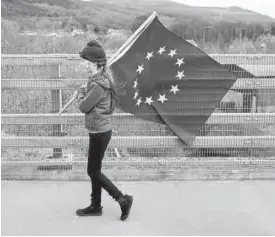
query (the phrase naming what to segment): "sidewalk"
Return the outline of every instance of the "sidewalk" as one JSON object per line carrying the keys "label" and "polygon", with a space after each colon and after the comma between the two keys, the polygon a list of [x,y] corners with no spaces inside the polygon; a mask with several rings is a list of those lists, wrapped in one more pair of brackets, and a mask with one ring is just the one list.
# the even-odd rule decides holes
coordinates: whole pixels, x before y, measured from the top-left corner
{"label": "sidewalk", "polygon": [[118,204],[103,191],[104,216],[98,217],[79,217],[75,215],[75,209],[85,207],[89,202],[90,186],[89,182],[33,181],[2,181],[2,201],[1,205],[2,213],[2,235],[84,235],[88,236],[99,235],[275,235],[275,181],[261,181],[229,182],[220,181],[212,182],[208,181],[164,182],[128,182],[118,183],[123,192],[134,195],[134,202],[131,215],[127,221],[123,222],[119,221],[120,211]]}

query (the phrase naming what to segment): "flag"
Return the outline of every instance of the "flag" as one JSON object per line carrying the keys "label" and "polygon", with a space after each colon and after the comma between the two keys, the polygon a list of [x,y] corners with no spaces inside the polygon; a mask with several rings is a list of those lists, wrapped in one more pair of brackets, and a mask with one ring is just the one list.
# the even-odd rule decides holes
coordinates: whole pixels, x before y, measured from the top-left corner
{"label": "flag", "polygon": [[113,73],[114,85],[123,85],[123,92],[119,96],[120,107],[124,112],[133,114],[136,116],[153,122],[166,124],[174,133],[182,141],[183,145],[190,146],[211,114],[237,79],[235,74],[231,72],[198,48],[179,37],[175,35],[164,27],[156,15],[146,24],[139,30],[139,34],[132,38],[120,52],[120,53],[112,62],[110,66]]}

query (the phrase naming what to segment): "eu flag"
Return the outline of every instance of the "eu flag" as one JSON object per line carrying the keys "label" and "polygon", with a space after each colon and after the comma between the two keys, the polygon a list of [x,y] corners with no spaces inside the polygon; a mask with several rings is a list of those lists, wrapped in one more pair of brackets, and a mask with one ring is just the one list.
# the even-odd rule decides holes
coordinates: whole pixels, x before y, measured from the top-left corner
{"label": "eu flag", "polygon": [[123,85],[123,93],[118,96],[121,109],[127,113],[131,113],[138,117],[159,123],[164,123],[177,135],[184,145],[192,145],[193,140],[222,99],[237,79],[234,74],[198,48],[179,37],[175,35],[164,27],[156,15],[146,26],[141,29],[139,34],[129,42],[111,64],[115,86]]}

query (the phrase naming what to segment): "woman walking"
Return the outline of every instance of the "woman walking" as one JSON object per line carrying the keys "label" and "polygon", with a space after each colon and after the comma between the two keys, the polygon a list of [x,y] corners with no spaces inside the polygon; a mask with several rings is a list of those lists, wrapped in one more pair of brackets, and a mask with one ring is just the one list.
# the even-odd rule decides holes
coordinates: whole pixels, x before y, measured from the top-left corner
{"label": "woman walking", "polygon": [[97,41],[93,40],[87,44],[80,54],[82,60],[81,64],[88,74],[88,79],[87,84],[80,87],[80,92],[78,96],[79,109],[83,113],[85,113],[85,126],[89,133],[89,147],[87,172],[91,180],[92,185],[91,200],[91,204],[87,207],[76,211],[77,215],[82,216],[98,216],[102,215],[101,196],[102,188],[106,190],[119,204],[121,209],[121,220],[126,220],[129,215],[133,201],[133,196],[125,195],[101,172],[102,162],[103,158],[109,142],[112,136],[111,119],[114,109],[114,100],[110,80],[110,76],[107,72],[106,58],[106,54],[103,48]]}

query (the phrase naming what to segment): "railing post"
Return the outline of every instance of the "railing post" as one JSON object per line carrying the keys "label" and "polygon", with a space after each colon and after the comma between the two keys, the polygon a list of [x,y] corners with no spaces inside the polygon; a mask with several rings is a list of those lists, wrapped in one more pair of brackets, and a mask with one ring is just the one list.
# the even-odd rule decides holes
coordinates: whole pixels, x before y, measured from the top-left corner
{"label": "railing post", "polygon": [[253,95],[250,90],[245,90],[243,94],[243,113],[251,113],[252,109],[253,97]]}
{"label": "railing post", "polygon": [[[55,89],[51,91],[52,107],[52,113],[58,113],[59,111],[62,107],[62,93],[60,89]],[[50,65],[50,78],[54,80],[60,78],[60,65],[56,64],[52,64],[54,65]],[[52,135],[55,136],[62,136],[62,125],[60,124],[54,124],[53,127]],[[62,148],[53,148],[53,158],[61,158],[62,156]]]}

